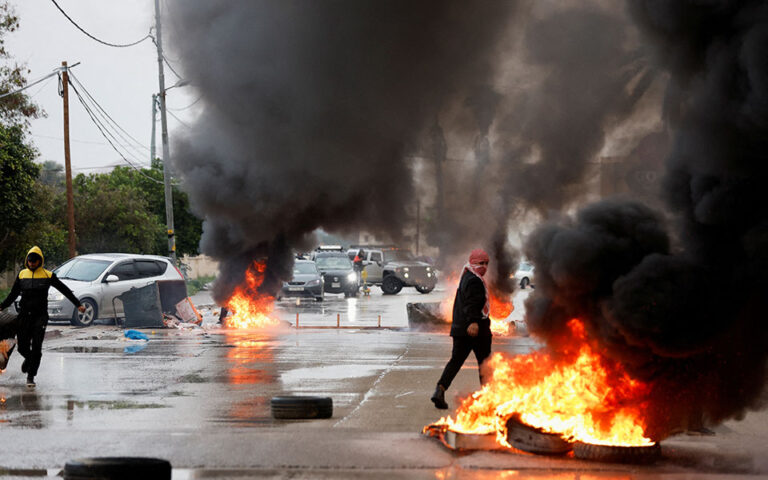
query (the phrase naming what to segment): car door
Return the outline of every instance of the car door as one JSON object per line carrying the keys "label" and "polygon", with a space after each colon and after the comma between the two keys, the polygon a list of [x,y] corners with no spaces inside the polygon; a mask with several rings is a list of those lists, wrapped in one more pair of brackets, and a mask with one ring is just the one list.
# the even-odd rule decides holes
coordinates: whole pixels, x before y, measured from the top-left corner
{"label": "car door", "polygon": [[368,252],[368,263],[365,268],[365,270],[367,273],[367,283],[380,283],[382,280],[382,263],[383,259],[381,251],[375,251],[373,250]]}
{"label": "car door", "polygon": [[[124,312],[122,302],[117,300],[113,302],[113,299],[133,287],[140,287],[147,283],[140,279],[133,260],[131,259],[119,262],[114,265],[105,273],[103,283],[104,283],[103,294],[100,307],[100,317],[117,317],[122,316]],[[106,278],[112,274],[119,278],[113,282],[106,282]]]}

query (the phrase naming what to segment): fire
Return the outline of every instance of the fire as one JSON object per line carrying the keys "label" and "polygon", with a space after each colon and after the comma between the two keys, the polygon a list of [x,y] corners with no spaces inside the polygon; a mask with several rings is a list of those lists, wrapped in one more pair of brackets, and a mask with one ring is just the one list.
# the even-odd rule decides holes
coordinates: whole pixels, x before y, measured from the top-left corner
{"label": "fire", "polygon": [[483,388],[464,400],[455,414],[455,418],[443,417],[437,423],[458,432],[482,434],[496,432],[498,441],[506,446],[506,421],[516,414],[523,423],[549,433],[556,433],[568,440],[596,444],[622,446],[646,446],[655,443],[644,435],[644,421],[650,386],[631,377],[618,365],[604,358],[589,345],[583,324],[576,318],[567,324],[578,345],[574,352],[567,352],[563,358],[556,358],[543,351],[511,357],[498,353],[489,359],[493,374],[491,379]]}
{"label": "fire", "polygon": [[271,316],[275,300],[273,296],[257,291],[264,279],[264,273],[266,269],[266,262],[262,260],[253,263],[246,272],[244,284],[237,287],[227,303],[227,307],[233,314],[224,319],[225,327],[242,329],[251,328],[259,328],[278,324],[280,322]]}

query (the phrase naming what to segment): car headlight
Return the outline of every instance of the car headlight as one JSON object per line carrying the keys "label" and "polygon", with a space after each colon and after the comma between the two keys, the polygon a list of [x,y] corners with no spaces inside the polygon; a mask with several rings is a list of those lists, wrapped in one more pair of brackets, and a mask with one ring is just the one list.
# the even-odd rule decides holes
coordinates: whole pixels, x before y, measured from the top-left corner
{"label": "car headlight", "polygon": [[320,285],[321,281],[320,279],[316,279],[308,282],[307,282],[306,286],[310,286],[308,287]]}
{"label": "car headlight", "polygon": [[407,272],[405,272],[403,276],[405,277],[403,278],[409,278],[409,273]]}
{"label": "car headlight", "polygon": [[432,274],[431,272],[427,271],[426,276],[429,278],[431,278]]}
{"label": "car headlight", "polygon": [[351,272],[346,277],[349,282],[352,282],[357,280],[357,276],[355,272]]}
{"label": "car headlight", "polygon": [[57,290],[51,290],[53,291],[49,291],[48,298],[49,301],[60,301],[64,299],[65,298],[63,294]]}
{"label": "car headlight", "polygon": [[404,267],[402,270],[405,272],[408,272],[409,270],[409,268],[408,267]]}

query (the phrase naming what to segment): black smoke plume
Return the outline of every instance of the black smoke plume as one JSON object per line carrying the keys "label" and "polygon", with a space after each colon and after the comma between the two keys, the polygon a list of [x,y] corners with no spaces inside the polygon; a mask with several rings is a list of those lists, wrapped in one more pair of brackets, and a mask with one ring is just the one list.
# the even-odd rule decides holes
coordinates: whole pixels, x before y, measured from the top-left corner
{"label": "black smoke plume", "polygon": [[581,317],[611,358],[621,361],[632,373],[652,382],[650,435],[660,439],[679,428],[690,428],[741,416],[746,409],[761,407],[768,355],[768,211],[764,207],[768,170],[768,21],[768,4],[759,1],[747,2],[647,1],[629,2],[630,9],[645,38],[654,46],[654,61],[671,75],[665,100],[674,144],[666,162],[663,194],[668,208],[666,219],[639,203],[617,200],[606,201],[586,207],[572,220],[544,225],[533,234],[525,249],[537,266],[537,291],[527,304],[530,329],[555,346],[567,320]]}
{"label": "black smoke plume", "polygon": [[[406,209],[414,203],[411,166],[406,157],[445,104],[454,103],[466,86],[479,78],[490,78],[494,68],[493,47],[513,15],[516,2],[419,1],[264,1],[244,0],[195,2],[171,0],[166,13],[172,48],[183,64],[185,77],[202,92],[204,109],[188,135],[174,144],[174,156],[194,208],[205,220],[201,249],[220,260],[225,278],[217,283],[216,300],[224,301],[253,259],[269,255],[278,278],[290,277],[291,249],[310,245],[309,234],[319,227],[337,233],[368,231],[398,239],[409,216]],[[278,237],[286,248],[274,246]]]}

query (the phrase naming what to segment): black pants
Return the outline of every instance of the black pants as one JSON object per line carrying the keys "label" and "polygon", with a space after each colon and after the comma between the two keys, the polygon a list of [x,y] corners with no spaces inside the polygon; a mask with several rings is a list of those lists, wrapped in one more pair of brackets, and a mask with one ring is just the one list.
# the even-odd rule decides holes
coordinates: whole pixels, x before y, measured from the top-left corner
{"label": "black pants", "polygon": [[485,383],[481,366],[482,362],[490,356],[492,338],[489,334],[475,337],[465,336],[457,336],[453,337],[453,345],[451,358],[445,367],[438,384],[447,390],[467,358],[470,352],[473,351],[477,360],[481,385]]}
{"label": "black pants", "polygon": [[42,346],[45,334],[47,322],[47,314],[36,315],[32,314],[21,314],[19,317],[18,332],[17,337],[18,351],[26,359],[27,373],[30,376],[36,377],[41,360],[42,354]]}

